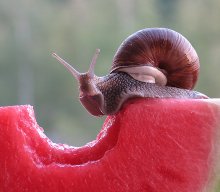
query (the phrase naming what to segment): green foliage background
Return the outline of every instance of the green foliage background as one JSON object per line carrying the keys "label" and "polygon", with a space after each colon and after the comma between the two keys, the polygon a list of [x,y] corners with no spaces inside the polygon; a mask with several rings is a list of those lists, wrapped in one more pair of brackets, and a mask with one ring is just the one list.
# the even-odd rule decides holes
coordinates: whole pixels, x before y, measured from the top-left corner
{"label": "green foliage background", "polygon": [[219,23],[220,15],[220,0],[183,0],[114,0],[110,1],[92,0],[19,0],[15,1],[9,0],[0,0],[0,105],[30,104],[34,106],[38,123],[44,128],[47,135],[55,142],[62,142],[77,146],[82,145],[95,138],[97,133],[100,129],[104,118],[98,118],[90,116],[81,105],[78,100],[78,92],[76,82],[66,70],[51,57],[51,52],[55,51],[75,66],[80,71],[86,71],[96,48],[100,48],[101,52],[96,67],[96,74],[100,76],[107,74],[114,54],[120,44],[127,36],[140,29],[148,27],[165,27],[173,29],[181,33],[192,43],[200,58],[201,66],[200,78],[195,89],[212,97],[220,97],[220,63],[220,27]]}

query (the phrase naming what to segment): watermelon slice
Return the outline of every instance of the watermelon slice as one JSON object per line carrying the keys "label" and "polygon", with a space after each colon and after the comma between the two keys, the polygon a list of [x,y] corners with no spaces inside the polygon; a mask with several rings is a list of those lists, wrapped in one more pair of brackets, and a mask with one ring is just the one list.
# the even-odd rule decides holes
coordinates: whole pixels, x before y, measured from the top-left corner
{"label": "watermelon slice", "polygon": [[4,107],[0,108],[0,192],[21,192],[23,191],[40,192],[124,192],[200,192],[205,191],[210,192],[214,184],[215,178],[215,171],[217,167],[218,147],[218,135],[220,131],[220,107],[219,100],[188,100],[166,99],[135,99],[128,102],[119,113],[113,116],[108,116],[96,140],[93,141],[84,146],[78,148],[62,144],[56,144],[46,137],[42,129],[37,123],[34,116],[33,108],[30,106],[20,106]]}

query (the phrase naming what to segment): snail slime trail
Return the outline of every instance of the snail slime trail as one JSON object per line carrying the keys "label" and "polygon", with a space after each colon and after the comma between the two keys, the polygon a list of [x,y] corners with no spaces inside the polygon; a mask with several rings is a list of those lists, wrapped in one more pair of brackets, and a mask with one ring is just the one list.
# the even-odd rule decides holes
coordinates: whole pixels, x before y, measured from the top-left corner
{"label": "snail slime trail", "polygon": [[96,50],[87,73],[80,73],[73,67],[55,53],[51,54],[69,70],[78,82],[79,86],[79,99],[88,112],[95,116],[114,114],[119,111],[124,102],[130,98],[141,97],[154,98],[204,99],[208,98],[206,95],[192,90],[195,85],[198,78],[200,64],[198,56],[195,50],[187,39],[177,32],[166,28],[147,28],[138,31],[131,35],[122,42],[114,56],[111,68],[110,73],[103,77],[99,77],[94,74],[94,69],[100,50]]}

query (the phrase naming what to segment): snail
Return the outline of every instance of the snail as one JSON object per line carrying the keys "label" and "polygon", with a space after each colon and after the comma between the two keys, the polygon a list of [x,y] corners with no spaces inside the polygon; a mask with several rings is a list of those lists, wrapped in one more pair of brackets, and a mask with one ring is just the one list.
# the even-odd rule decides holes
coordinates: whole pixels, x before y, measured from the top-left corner
{"label": "snail", "polygon": [[197,80],[199,71],[199,59],[195,50],[187,39],[177,32],[166,28],[147,28],[138,31],[126,38],[119,47],[114,56],[111,69],[109,74],[100,78],[94,74],[94,68],[100,51],[98,48],[92,59],[88,72],[84,73],[80,73],[64,60],[55,53],[52,54],[56,59],[68,69],[77,80],[79,84],[79,98],[83,106],[94,116],[109,115],[117,113],[125,101],[131,98],[137,97],[158,98],[203,99],[208,98],[206,95],[192,90]]}

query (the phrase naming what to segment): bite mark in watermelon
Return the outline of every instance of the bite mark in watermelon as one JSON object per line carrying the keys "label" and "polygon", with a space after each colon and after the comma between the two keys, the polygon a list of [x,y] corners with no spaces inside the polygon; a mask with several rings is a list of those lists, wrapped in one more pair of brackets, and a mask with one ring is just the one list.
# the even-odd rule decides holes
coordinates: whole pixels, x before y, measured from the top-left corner
{"label": "bite mark in watermelon", "polygon": [[0,108],[0,191],[5,192],[29,191],[66,192],[97,192],[101,191],[110,192],[140,192],[144,191],[149,192],[194,192],[209,191],[215,176],[213,170],[217,167],[218,141],[218,134],[220,130],[220,106],[216,103],[220,100],[188,100],[166,99],[135,99],[127,103],[119,113],[113,116],[108,116],[100,132],[95,140],[82,147],[74,147],[63,144],[56,144],[46,137],[42,129],[37,123],[35,119],[33,110],[31,106],[22,106],[4,107]]}

